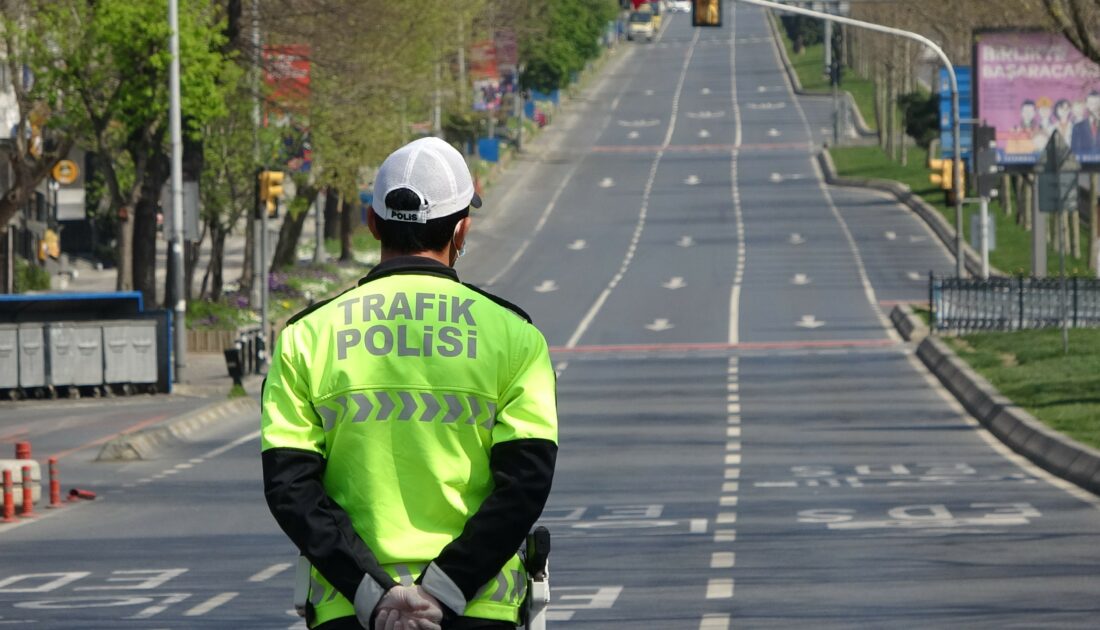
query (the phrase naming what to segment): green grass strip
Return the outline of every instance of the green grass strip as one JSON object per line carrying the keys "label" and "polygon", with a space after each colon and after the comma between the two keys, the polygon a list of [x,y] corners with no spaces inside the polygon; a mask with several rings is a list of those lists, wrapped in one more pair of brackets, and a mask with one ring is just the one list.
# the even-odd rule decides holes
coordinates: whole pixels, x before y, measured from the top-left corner
{"label": "green grass strip", "polygon": [[1050,427],[1092,447],[1100,448],[1100,329],[1078,329],[1069,331],[1069,355],[1063,354],[1061,329],[971,334],[956,338],[945,338],[955,351],[1003,394]]}
{"label": "green grass strip", "polygon": [[[897,181],[904,184],[934,207],[954,226],[955,222],[955,205],[947,206],[943,190],[929,181],[930,170],[926,168],[927,151],[919,147],[910,147],[907,167],[894,162],[877,146],[863,147],[838,147],[830,149],[839,176],[849,178],[871,178]],[[1016,223],[1015,216],[1006,216],[999,201],[994,199],[990,204],[990,213],[996,224],[996,249],[990,252],[990,264],[1006,273],[1013,275],[1030,275],[1031,263],[1031,233]],[[1087,245],[1082,243],[1083,256],[1075,259],[1068,251],[1066,257],[1067,275],[1090,277],[1086,256]],[[1055,239],[1047,248],[1048,276],[1057,276],[1059,272],[1059,260]],[[964,209],[963,228],[964,236],[970,243],[970,215],[979,212],[978,204],[965,204]],[[1052,235],[1056,223],[1052,220],[1049,225]]]}

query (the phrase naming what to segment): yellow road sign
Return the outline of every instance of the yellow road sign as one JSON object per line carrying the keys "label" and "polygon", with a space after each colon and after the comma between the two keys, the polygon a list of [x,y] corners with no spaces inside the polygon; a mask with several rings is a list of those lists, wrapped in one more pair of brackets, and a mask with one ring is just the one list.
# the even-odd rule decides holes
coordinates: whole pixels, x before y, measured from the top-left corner
{"label": "yellow road sign", "polygon": [[60,160],[53,168],[51,172],[53,179],[59,183],[67,185],[75,182],[78,178],[80,173],[79,168],[75,162],[70,160]]}

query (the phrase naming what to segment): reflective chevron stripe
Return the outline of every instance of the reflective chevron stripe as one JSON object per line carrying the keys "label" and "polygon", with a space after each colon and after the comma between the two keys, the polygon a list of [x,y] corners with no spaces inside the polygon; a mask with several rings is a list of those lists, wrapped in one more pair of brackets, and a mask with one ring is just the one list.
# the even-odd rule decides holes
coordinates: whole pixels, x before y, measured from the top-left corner
{"label": "reflective chevron stripe", "polygon": [[358,410],[352,422],[355,423],[365,422],[369,417],[370,413],[374,406],[366,395],[361,393],[354,393],[350,395],[356,405]]}
{"label": "reflective chevron stripe", "polygon": [[379,421],[383,421],[388,420],[391,413],[395,407],[390,395],[385,392],[375,392],[381,406],[376,419]]}
{"label": "reflective chevron stripe", "polygon": [[425,407],[419,419],[422,422],[432,422],[442,407],[437,398],[433,394],[426,392],[421,392],[420,397],[423,402]]}
{"label": "reflective chevron stripe", "polygon": [[448,394],[444,396],[444,398],[447,404],[447,413],[442,422],[445,424],[450,423],[454,423],[460,416],[464,409],[457,396]]}
{"label": "reflective chevron stripe", "polygon": [[379,422],[394,420],[404,422],[415,420],[426,423],[439,422],[443,424],[454,424],[465,418],[465,425],[475,425],[491,431],[496,422],[497,406],[495,402],[473,395],[447,394],[419,391],[372,391],[353,393],[330,400],[317,406],[316,410],[323,420],[324,431],[329,432],[340,422],[365,423],[372,419]]}

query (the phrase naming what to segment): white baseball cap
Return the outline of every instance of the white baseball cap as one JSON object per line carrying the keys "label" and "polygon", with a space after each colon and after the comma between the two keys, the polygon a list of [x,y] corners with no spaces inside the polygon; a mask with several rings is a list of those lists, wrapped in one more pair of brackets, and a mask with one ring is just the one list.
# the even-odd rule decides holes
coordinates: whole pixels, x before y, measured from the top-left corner
{"label": "white baseball cap", "polygon": [[[451,145],[438,137],[424,137],[409,143],[393,152],[384,160],[375,177],[373,208],[381,219],[421,223],[455,214],[471,206],[479,209],[483,203],[475,190],[468,167],[462,155]],[[420,198],[420,210],[399,210],[386,207],[386,198],[390,192],[402,188],[410,190]]]}

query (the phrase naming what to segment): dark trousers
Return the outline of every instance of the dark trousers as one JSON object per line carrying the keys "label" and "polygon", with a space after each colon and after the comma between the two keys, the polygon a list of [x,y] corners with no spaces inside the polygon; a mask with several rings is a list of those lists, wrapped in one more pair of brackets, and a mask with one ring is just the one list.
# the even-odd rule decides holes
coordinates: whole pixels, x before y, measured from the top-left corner
{"label": "dark trousers", "polygon": [[[443,623],[443,630],[515,630],[517,626],[508,622],[462,617],[458,617],[447,623]],[[336,619],[316,627],[314,630],[364,630],[355,617],[348,617]]]}

